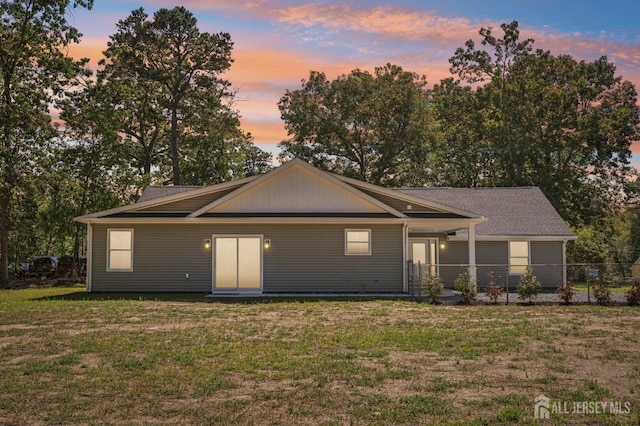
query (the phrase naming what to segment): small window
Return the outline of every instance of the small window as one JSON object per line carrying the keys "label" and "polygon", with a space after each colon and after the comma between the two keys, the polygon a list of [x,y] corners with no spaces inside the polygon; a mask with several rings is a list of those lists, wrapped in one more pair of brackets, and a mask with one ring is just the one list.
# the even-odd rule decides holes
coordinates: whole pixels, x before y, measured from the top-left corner
{"label": "small window", "polygon": [[347,229],[345,232],[345,253],[348,255],[371,255],[371,230],[367,229]]}
{"label": "small window", "polygon": [[509,258],[510,274],[524,274],[529,263],[529,241],[509,241]]}
{"label": "small window", "polygon": [[107,271],[133,271],[133,229],[108,229],[108,248]]}

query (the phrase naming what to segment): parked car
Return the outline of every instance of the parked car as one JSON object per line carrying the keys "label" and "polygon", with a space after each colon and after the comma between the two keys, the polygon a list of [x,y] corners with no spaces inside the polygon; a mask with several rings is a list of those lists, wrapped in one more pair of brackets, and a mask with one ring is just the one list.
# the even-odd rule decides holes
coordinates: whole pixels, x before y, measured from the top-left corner
{"label": "parked car", "polygon": [[[73,276],[75,275],[72,269],[74,266],[74,256],[62,256],[59,261],[58,266],[58,274],[60,277]],[[87,261],[86,257],[76,257],[75,260],[75,266],[78,276],[86,276]]]}
{"label": "parked car", "polygon": [[28,273],[30,264],[28,262],[20,261],[22,262],[13,263],[8,265],[8,272],[10,276],[15,277],[22,277]]}
{"label": "parked car", "polygon": [[36,276],[45,276],[51,278],[57,276],[58,260],[55,256],[42,256],[34,259],[30,264],[29,271],[29,275]]}

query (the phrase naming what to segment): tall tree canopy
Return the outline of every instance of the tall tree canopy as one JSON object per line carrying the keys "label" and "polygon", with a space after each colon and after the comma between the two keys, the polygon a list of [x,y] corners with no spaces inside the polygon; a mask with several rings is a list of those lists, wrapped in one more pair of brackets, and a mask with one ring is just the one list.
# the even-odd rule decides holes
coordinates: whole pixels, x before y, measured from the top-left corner
{"label": "tall tree canopy", "polygon": [[184,183],[193,184],[212,183],[240,174],[245,158],[238,155],[252,149],[252,155],[261,154],[264,168],[268,166],[268,155],[254,148],[250,136],[240,130],[238,113],[232,107],[235,94],[230,83],[220,77],[232,64],[231,52],[233,45],[229,33],[210,34],[199,30],[194,15],[182,6],[171,9],[160,9],[151,18],[141,9],[134,10],[131,15],[117,24],[117,32],[112,36],[105,54],[104,68],[99,74],[97,95],[101,104],[114,113],[112,122],[120,126],[115,130],[127,136],[125,140],[134,144],[135,164],[147,181],[153,167],[159,168],[161,176],[171,175],[165,180],[177,185]]}
{"label": "tall tree canopy", "polygon": [[321,168],[354,177],[374,184],[393,185],[402,183],[411,178],[409,171],[415,162],[411,160],[423,147],[428,139],[430,118],[426,94],[426,78],[388,63],[385,67],[376,68],[374,74],[357,69],[332,81],[327,80],[325,73],[311,72],[309,80],[303,82],[301,89],[286,92],[278,104],[290,138],[281,143],[282,157],[297,157],[302,158]]}
{"label": "tall tree canopy", "polygon": [[33,0],[11,1],[1,0],[0,5],[0,202],[0,219],[2,223],[0,239],[0,286],[8,283],[8,244],[10,228],[10,216],[13,198],[23,178],[31,171],[33,158],[55,135],[55,130],[50,124],[49,106],[70,79],[81,73],[85,61],[75,62],[62,52],[70,43],[77,43],[82,35],[66,20],[69,10],[76,7],[91,8],[92,0]]}
{"label": "tall tree canopy", "polygon": [[[636,88],[616,74],[615,65],[603,57],[593,62],[578,61],[567,55],[554,56],[548,51],[531,51],[532,40],[519,41],[518,22],[501,26],[504,33],[503,39],[496,38],[489,27],[481,29],[482,45],[491,47],[491,52],[477,49],[472,41],[466,42],[466,49],[459,48],[451,59],[451,71],[457,73],[463,81],[477,85],[462,90],[459,83],[449,82],[436,89],[438,116],[444,119],[443,124],[446,134],[469,135],[469,144],[477,155],[466,164],[460,162],[458,167],[474,171],[475,176],[467,176],[467,183],[485,186],[539,186],[563,216],[574,225],[589,223],[620,203],[624,196],[632,195],[633,187],[629,185],[636,172],[629,164],[630,146],[639,136],[639,116]],[[462,114],[449,106],[468,105],[466,118],[471,125],[460,133],[460,124],[451,119]],[[461,153],[444,150],[445,157],[459,157]],[[461,144],[451,144],[451,148],[459,149]]]}

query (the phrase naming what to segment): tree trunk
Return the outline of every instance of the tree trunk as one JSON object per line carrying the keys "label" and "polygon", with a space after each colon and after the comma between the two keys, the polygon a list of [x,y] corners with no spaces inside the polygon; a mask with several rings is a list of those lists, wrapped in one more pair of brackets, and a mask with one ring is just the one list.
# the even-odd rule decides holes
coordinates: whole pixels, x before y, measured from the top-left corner
{"label": "tree trunk", "polygon": [[172,109],[171,124],[171,132],[170,136],[171,152],[173,171],[173,185],[180,185],[180,171],[179,166],[178,143],[178,128],[177,108],[173,107]]}

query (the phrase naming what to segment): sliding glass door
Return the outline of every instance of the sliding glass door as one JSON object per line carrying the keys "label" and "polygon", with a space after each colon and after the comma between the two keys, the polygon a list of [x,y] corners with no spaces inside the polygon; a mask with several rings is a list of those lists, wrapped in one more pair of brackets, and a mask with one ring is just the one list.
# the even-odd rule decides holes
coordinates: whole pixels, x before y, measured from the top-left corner
{"label": "sliding glass door", "polygon": [[214,265],[214,290],[224,291],[243,290],[261,290],[262,286],[262,236],[214,236],[214,251],[213,255]]}

